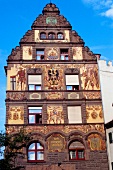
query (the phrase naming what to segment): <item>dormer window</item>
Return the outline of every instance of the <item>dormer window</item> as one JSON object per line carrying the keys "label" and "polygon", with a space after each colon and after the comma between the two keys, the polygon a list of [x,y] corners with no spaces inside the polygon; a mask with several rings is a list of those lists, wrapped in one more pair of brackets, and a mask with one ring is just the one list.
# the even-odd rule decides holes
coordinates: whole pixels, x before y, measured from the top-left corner
{"label": "dormer window", "polygon": [[58,33],[57,36],[58,39],[63,39],[63,34],[62,33]]}
{"label": "dormer window", "polygon": [[40,39],[46,39],[46,33],[41,33],[40,35]]}
{"label": "dormer window", "polygon": [[49,33],[48,35],[48,39],[52,39],[51,40],[55,39],[55,34],[53,33]]}

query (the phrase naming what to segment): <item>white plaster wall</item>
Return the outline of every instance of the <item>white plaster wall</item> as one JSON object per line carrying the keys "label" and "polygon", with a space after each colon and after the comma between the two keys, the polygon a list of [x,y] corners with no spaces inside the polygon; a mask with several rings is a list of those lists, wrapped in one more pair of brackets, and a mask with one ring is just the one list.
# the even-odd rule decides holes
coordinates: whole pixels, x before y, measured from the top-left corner
{"label": "white plaster wall", "polygon": [[113,132],[113,128],[109,128],[111,129],[106,129],[107,145],[107,150],[109,163],[109,170],[112,170],[111,163],[112,161],[113,163],[113,143],[110,144],[109,139],[109,133],[112,132]]}
{"label": "white plaster wall", "polygon": [[108,63],[107,65],[106,61],[102,60],[98,60],[99,72],[100,82],[101,88],[102,102],[103,104],[104,118],[105,123],[107,123],[111,121],[112,119],[113,121],[113,105],[112,107],[113,99],[113,69],[112,62],[108,62]]}

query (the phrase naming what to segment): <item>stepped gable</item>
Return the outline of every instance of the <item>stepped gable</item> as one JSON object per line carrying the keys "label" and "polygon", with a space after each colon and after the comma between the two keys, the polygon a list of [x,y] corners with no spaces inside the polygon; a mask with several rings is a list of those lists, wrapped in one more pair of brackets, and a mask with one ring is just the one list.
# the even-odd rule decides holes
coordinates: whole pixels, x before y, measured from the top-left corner
{"label": "stepped gable", "polygon": [[43,10],[41,15],[38,16],[34,22],[32,26],[32,28],[40,28],[45,26],[48,27],[57,27],[70,28],[70,29],[72,28],[70,24],[67,20],[63,15],[60,15],[60,11],[59,10],[56,6],[55,4],[51,3],[50,3],[46,5]]}
{"label": "stepped gable", "polygon": [[19,60],[20,58],[20,46],[16,46],[15,50],[14,48],[13,48],[10,55],[8,56],[8,60]]}
{"label": "stepped gable", "polygon": [[28,30],[20,41],[21,42],[33,42],[33,31],[32,30]]}

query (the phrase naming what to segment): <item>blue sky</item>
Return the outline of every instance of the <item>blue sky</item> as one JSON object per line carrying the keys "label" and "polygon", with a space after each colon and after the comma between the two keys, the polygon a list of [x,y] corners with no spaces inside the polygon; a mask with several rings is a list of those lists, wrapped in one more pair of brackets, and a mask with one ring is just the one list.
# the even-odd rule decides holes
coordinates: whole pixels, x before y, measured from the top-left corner
{"label": "blue sky", "polygon": [[[64,15],[71,24],[73,29],[77,31],[84,41],[86,46],[87,46],[95,53],[101,54],[101,58],[107,60],[113,60],[113,0],[58,0],[52,0],[52,3],[55,3],[60,10],[61,14]],[[19,45],[19,42],[27,30],[31,29],[31,25],[38,15],[42,13],[42,10],[45,5],[51,1],[49,0],[0,0],[0,23],[1,21],[0,28],[0,102],[0,130],[4,130],[5,116],[5,104],[4,100],[5,100],[6,79],[4,69],[5,64],[6,66],[6,60],[12,49]]]}

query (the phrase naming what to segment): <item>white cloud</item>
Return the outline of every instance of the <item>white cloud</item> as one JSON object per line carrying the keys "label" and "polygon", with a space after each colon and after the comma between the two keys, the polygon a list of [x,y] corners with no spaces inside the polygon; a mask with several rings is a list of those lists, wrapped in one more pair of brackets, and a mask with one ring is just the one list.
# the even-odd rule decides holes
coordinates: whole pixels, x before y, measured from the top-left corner
{"label": "white cloud", "polygon": [[99,12],[100,15],[103,16],[113,19],[113,0],[82,0],[83,2],[84,3],[88,5],[92,6],[93,9]]}
{"label": "white cloud", "polygon": [[113,19],[113,6],[112,4],[111,8],[106,11],[100,14],[103,16],[105,16],[109,18]]}

